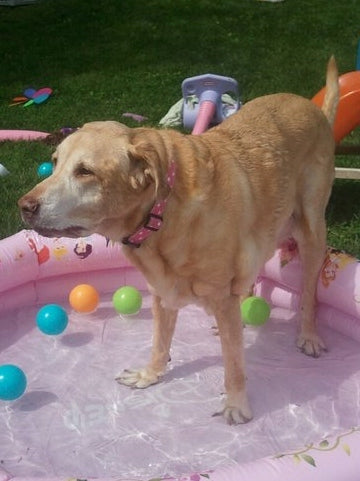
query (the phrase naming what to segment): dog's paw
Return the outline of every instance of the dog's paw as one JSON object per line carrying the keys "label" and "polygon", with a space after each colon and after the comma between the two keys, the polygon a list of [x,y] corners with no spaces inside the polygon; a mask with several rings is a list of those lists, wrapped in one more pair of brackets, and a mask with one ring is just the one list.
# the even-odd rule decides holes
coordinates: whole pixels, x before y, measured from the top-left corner
{"label": "dog's paw", "polygon": [[226,406],[222,411],[214,413],[213,416],[218,416],[222,415],[227,423],[227,424],[231,425],[244,424],[250,421],[253,417],[251,411],[245,413],[243,411],[236,407]]}
{"label": "dog's paw", "polygon": [[300,334],[297,343],[297,347],[305,354],[312,357],[317,358],[320,356],[322,351],[326,351],[327,349],[324,343],[320,337],[316,334],[310,335],[312,336]]}
{"label": "dog's paw", "polygon": [[251,409],[247,399],[246,395],[241,395],[236,402],[230,402],[228,399],[225,403],[225,407],[219,412],[214,413],[213,416],[218,416],[222,415],[227,423],[228,425],[244,424],[250,421],[253,417]]}
{"label": "dog's paw", "polygon": [[153,371],[152,371],[147,368],[136,370],[125,370],[114,379],[119,383],[130,387],[142,389],[146,388],[151,385],[155,384],[159,382],[160,376]]}

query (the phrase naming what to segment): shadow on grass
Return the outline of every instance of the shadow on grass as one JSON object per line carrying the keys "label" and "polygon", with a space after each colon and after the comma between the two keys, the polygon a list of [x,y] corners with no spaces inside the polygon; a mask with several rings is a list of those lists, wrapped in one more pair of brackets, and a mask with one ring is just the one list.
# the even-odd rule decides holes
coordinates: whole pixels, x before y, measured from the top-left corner
{"label": "shadow on grass", "polygon": [[328,210],[328,218],[330,222],[334,224],[338,223],[339,224],[350,221],[359,216],[360,210],[360,182],[355,180],[347,180],[337,179],[334,184]]}
{"label": "shadow on grass", "polygon": [[355,180],[343,180],[339,179],[335,181],[331,197],[327,211],[328,235],[328,244],[336,248],[346,251],[360,259],[360,182]]}

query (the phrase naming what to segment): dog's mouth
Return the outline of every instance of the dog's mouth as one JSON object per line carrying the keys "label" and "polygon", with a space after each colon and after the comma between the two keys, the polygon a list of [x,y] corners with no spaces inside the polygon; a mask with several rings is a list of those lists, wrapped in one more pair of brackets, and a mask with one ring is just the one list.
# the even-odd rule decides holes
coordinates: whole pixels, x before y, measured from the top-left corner
{"label": "dog's mouth", "polygon": [[81,226],[71,226],[61,229],[46,228],[34,226],[34,229],[41,235],[45,237],[60,237],[77,238],[87,236],[91,234],[89,231]]}

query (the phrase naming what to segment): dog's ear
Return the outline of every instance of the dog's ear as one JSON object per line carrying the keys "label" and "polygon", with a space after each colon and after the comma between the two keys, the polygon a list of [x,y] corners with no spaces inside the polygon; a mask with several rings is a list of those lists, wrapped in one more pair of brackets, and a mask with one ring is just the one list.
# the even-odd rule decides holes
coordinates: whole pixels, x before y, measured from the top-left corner
{"label": "dog's ear", "polygon": [[129,146],[128,154],[130,162],[130,168],[129,172],[130,178],[130,182],[133,188],[137,190],[140,189],[142,190],[152,183],[155,185],[155,191],[158,192],[161,187],[161,165],[158,153],[154,147],[149,143],[143,142],[138,144]]}

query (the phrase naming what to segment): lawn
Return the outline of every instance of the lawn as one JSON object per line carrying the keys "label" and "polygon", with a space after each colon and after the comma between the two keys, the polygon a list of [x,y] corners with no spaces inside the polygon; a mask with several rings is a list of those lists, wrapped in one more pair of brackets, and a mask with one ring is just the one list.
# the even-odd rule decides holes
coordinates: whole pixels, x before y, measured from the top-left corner
{"label": "lawn", "polygon": [[[354,69],[359,36],[360,12],[356,0],[341,1],[309,0],[272,3],[253,0],[197,0],[143,0],[121,1],[44,0],[29,6],[12,8],[0,7],[0,120],[0,129],[23,129],[53,131],[65,126],[76,127],[87,121],[114,119],[135,127],[136,121],[121,116],[125,112],[134,112],[148,117],[144,125],[157,126],[160,119],[181,96],[181,83],[184,78],[208,72],[234,77],[239,81],[243,103],[257,96],[280,91],[291,91],[311,98],[324,84],[326,63],[331,53],[335,54],[341,74]],[[0,217],[0,239],[23,228],[16,206],[17,198],[37,182],[36,165],[51,158],[51,147],[35,142],[6,142],[0,145],[0,161],[12,174],[0,179],[2,197]],[[336,180],[328,210],[329,244],[360,256],[360,182]],[[55,94],[44,104],[25,108],[21,106],[9,107],[10,101],[28,86],[40,87],[51,86]],[[338,157],[337,165],[351,164],[360,167],[359,157]],[[360,144],[360,133],[355,130],[346,141]]]}

